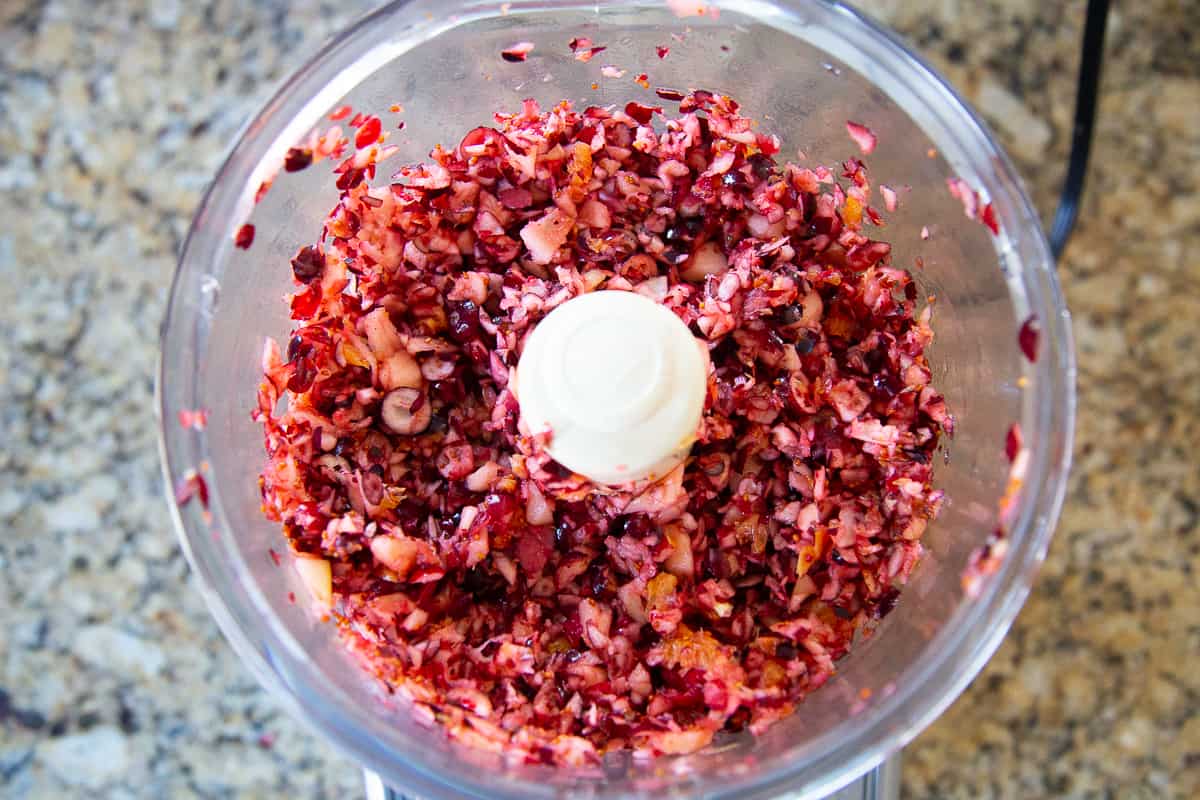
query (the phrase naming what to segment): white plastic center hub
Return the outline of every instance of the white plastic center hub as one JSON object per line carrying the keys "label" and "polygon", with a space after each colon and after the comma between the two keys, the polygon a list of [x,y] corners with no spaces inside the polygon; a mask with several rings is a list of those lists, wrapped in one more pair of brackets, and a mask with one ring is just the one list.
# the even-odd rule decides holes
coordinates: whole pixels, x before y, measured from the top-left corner
{"label": "white plastic center hub", "polygon": [[695,439],[706,395],[708,359],[703,346],[673,312],[650,299],[631,292],[613,290],[589,293],[567,301],[548,314],[528,336],[518,365],[516,392],[523,421],[531,434],[551,432],[546,449],[557,462],[597,483],[614,484],[643,479],[654,480],[666,474],[685,458]]}

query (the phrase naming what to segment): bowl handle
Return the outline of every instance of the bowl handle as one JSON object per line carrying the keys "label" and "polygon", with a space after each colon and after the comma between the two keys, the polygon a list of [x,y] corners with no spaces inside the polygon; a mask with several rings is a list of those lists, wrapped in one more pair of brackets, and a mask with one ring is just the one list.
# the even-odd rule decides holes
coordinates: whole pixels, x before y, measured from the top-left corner
{"label": "bowl handle", "polygon": [[[896,753],[867,773],[826,798],[826,800],[898,800],[901,780],[900,754]],[[418,800],[403,795],[387,786],[379,775],[369,770],[363,770],[366,800]]]}
{"label": "bowl handle", "polygon": [[851,783],[826,798],[826,800],[898,800],[901,786],[901,753],[897,752],[877,766]]}

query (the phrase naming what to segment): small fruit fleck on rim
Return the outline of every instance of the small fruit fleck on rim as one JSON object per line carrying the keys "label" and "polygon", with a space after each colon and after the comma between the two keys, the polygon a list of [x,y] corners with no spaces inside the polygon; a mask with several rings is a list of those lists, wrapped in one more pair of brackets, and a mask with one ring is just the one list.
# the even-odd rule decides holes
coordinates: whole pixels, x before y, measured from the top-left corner
{"label": "small fruit fleck on rim", "polygon": [[284,160],[284,169],[288,172],[295,172],[303,170],[313,163],[313,153],[311,149],[306,148],[292,147],[286,152]]}
{"label": "small fruit fleck on rim", "polygon": [[234,237],[234,241],[235,247],[245,250],[250,248],[253,243],[255,235],[255,225],[247,223],[240,226],[236,231]]}
{"label": "small fruit fleck on rim", "polygon": [[1031,315],[1022,324],[1018,333],[1018,343],[1022,352],[1031,363],[1037,361],[1040,332],[1040,328],[1036,315]]}
{"label": "small fruit fleck on rim", "polygon": [[871,129],[862,124],[851,121],[847,121],[846,126],[848,133],[858,146],[863,154],[868,155],[874,152],[877,145],[877,137]]}
{"label": "small fruit fleck on rim", "polygon": [[1014,422],[1010,427],[1006,435],[1005,448],[1005,453],[1009,462],[1013,462],[1023,446],[1023,440],[1019,423]]}
{"label": "small fruit fleck on rim", "polygon": [[532,43],[527,41],[523,41],[517,43],[506,49],[501,51],[501,57],[506,61],[512,63],[524,62],[536,46]]}

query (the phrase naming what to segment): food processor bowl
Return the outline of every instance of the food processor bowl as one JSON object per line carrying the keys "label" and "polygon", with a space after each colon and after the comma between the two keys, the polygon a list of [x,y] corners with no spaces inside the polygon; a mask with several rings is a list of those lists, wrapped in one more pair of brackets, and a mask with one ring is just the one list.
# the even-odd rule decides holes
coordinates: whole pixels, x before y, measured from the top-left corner
{"label": "food processor bowl", "polygon": [[[1040,224],[1009,161],[983,126],[945,82],[886,31],[844,5],[808,0],[702,3],[413,1],[387,4],[326,44],[249,123],[203,199],[180,257],[163,332],[159,392],[164,463],[170,486],[188,482],[192,469],[207,483],[208,505],[172,503],[181,540],[215,618],[249,668],[293,713],[398,790],[425,798],[666,797],[761,798],[826,796],[908,742],[956,697],[992,654],[1019,609],[1048,544],[1063,496],[1072,435],[1074,368],[1068,320]],[[901,203],[877,237],[893,243],[892,264],[911,269],[924,296],[935,299],[930,363],[958,424],[934,475],[948,502],[923,539],[928,548],[893,611],[841,661],[835,678],[762,736],[728,735],[699,753],[646,760],[615,752],[596,767],[569,768],[522,764],[453,743],[439,729],[424,727],[343,651],[333,625],[318,621],[303,602],[289,603],[289,592],[305,596],[293,569],[275,564],[271,551],[287,552],[278,526],[262,517],[257,477],[264,460],[260,427],[251,421],[264,338],[288,335],[289,257],[314,240],[337,195],[327,161],[296,174],[281,173],[257,205],[255,192],[277,169],[284,154],[344,103],[384,117],[401,152],[390,164],[420,161],[434,145],[453,146],[465,132],[531,96],[547,108],[565,97],[579,106],[641,102],[673,109],[654,95],[654,87],[701,88],[732,95],[747,114],[784,141],[780,158],[830,165],[860,154],[845,128],[850,119],[878,133],[879,147],[866,160],[873,182],[896,187]],[[999,527],[998,504],[1010,481],[1005,435],[1018,422],[1029,450],[1026,476],[1006,516],[1007,552],[972,594],[963,591],[963,570]],[[947,189],[947,178],[961,178],[993,205],[999,234],[965,216],[962,204]],[[608,48],[586,64],[575,59],[567,42],[582,35]],[[1031,317],[1040,331],[1035,361],[1018,348],[1018,329]],[[509,63],[499,54],[520,40],[535,44],[524,63]],[[234,247],[234,231],[253,222],[258,235],[248,251]],[[204,429],[179,424],[179,411],[207,410]]]}

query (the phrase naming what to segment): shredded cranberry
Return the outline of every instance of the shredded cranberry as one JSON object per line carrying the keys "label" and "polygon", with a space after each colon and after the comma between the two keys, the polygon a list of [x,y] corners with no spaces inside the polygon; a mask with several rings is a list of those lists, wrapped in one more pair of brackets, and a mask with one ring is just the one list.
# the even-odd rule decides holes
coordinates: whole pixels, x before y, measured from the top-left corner
{"label": "shredded cranberry", "polygon": [[175,501],[181,506],[185,505],[193,499],[197,499],[203,508],[207,510],[209,505],[209,494],[206,480],[196,470],[188,470],[177,484],[175,490]]}
{"label": "shredded cranberry", "polygon": [[572,51],[576,60],[586,63],[599,53],[605,51],[608,47],[594,45],[593,41],[589,38],[585,37],[578,37],[572,39],[569,43],[569,47]]}
{"label": "shredded cranberry", "polygon": [[311,149],[305,148],[291,147],[285,155],[284,164],[285,171],[290,172],[295,172],[303,170],[312,164],[313,160],[313,153]]}
{"label": "shredded cranberry", "polygon": [[1036,362],[1037,359],[1040,329],[1036,317],[1032,315],[1021,324],[1018,334],[1018,343],[1022,352],[1030,362]]}
{"label": "shredded cranberry", "polygon": [[534,48],[533,43],[527,42],[520,42],[500,52],[503,60],[513,63],[517,63],[525,61],[528,55]]}
{"label": "shredded cranberry", "polygon": [[342,191],[347,191],[354,188],[362,183],[365,177],[365,170],[361,168],[351,168],[340,174],[335,184],[338,189]]}
{"label": "shredded cranberry", "polygon": [[671,49],[667,46],[662,45],[658,45],[656,48],[656,53],[659,59],[665,59]]}
{"label": "shredded cranberry", "polygon": [[685,96],[682,92],[674,89],[663,87],[655,88],[656,95],[662,99],[675,102],[683,100]]}
{"label": "shredded cranberry", "polygon": [[1005,449],[1006,456],[1010,463],[1014,461],[1023,444],[1023,440],[1019,423],[1013,423],[1006,434]]}
{"label": "shredded cranberry", "polygon": [[255,225],[246,222],[235,231],[234,242],[235,247],[242,249],[249,249],[254,241],[255,233]]}
{"label": "shredded cranberry", "polygon": [[868,127],[852,121],[847,121],[846,126],[848,132],[851,137],[859,147],[863,154],[870,155],[874,150],[877,144],[877,137]]}
{"label": "shredded cranberry", "polygon": [[885,208],[888,212],[894,212],[898,206],[898,196],[896,191],[887,185],[881,184],[879,187],[881,195],[884,198]]}
{"label": "shredded cranberry", "polygon": [[980,215],[980,221],[995,235],[999,235],[999,224],[994,209],[993,204],[989,202],[983,208]]}
{"label": "shredded cranberry", "polygon": [[[267,462],[260,477],[263,508],[281,527],[315,596],[329,599],[346,643],[380,679],[461,740],[536,762],[590,764],[608,749],[631,748],[646,754],[692,752],[724,730],[761,732],[830,678],[858,632],[886,616],[923,549],[919,539],[943,501],[932,485],[934,452],[954,423],[926,360],[931,314],[907,271],[891,266],[891,245],[869,238],[863,225],[874,220],[867,167],[851,158],[837,171],[776,162],[779,140],[760,131],[730,98],[701,90],[679,96],[680,116],[634,102],[620,110],[559,104],[544,113],[533,100],[394,174],[390,184],[372,187],[377,147],[365,150],[337,167],[338,202],[325,221],[322,245],[302,248],[291,261],[297,287],[289,300],[295,328],[285,347],[268,341],[254,416],[263,425]],[[654,484],[598,487],[548,457],[544,434],[526,435],[509,381],[528,333],[552,309],[580,293],[641,291],[677,314],[708,349],[712,369],[698,439],[685,463]]]}
{"label": "shredded cranberry", "polygon": [[328,118],[332,121],[339,121],[349,116],[353,111],[352,107],[348,105],[343,105],[330,114]]}
{"label": "shredded cranberry", "polygon": [[652,117],[655,112],[662,113],[662,109],[648,106],[634,102],[629,102],[625,107],[625,113],[643,125],[648,125]]}
{"label": "shredded cranberry", "polygon": [[358,129],[355,139],[355,148],[362,149],[376,143],[378,140],[382,131],[382,122],[380,118],[376,116],[371,116],[364,121]]}
{"label": "shredded cranberry", "polygon": [[319,248],[315,246],[307,246],[302,248],[292,260],[291,265],[295,278],[302,283],[309,283],[319,277],[323,273],[325,265],[324,256]]}
{"label": "shredded cranberry", "polygon": [[965,217],[976,221],[979,217],[980,197],[974,189],[961,178],[948,178],[947,186],[952,195],[962,203]]}
{"label": "shredded cranberry", "polygon": [[208,411],[201,409],[181,409],[178,413],[178,420],[181,427],[201,431],[206,428],[208,419]]}

